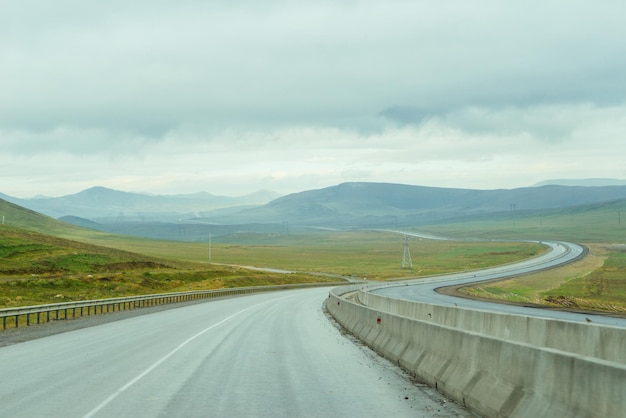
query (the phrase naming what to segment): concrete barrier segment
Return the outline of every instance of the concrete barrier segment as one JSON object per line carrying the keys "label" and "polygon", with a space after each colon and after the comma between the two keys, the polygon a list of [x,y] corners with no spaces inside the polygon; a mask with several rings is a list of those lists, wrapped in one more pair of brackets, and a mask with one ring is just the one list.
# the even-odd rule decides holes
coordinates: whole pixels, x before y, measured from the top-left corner
{"label": "concrete barrier segment", "polygon": [[590,323],[583,323],[568,321],[467,309],[451,306],[436,305],[390,298],[360,290],[357,296],[358,302],[373,309],[399,316],[416,319],[427,320],[434,323],[490,336],[537,346],[557,349],[579,355],[589,356],[618,363],[626,364],[626,329],[622,328]]}
{"label": "concrete barrier segment", "polygon": [[[626,407],[626,398],[623,391],[626,380],[626,364],[548,347],[543,347],[500,335],[508,333],[516,335],[515,327],[528,325],[519,318],[514,318],[511,324],[506,325],[506,318],[483,316],[495,314],[483,312],[470,320],[462,318],[472,313],[467,310],[439,311],[434,304],[411,308],[418,319],[387,312],[397,310],[391,303],[379,301],[376,308],[341,299],[341,294],[351,291],[345,288],[332,290],[326,304],[329,311],[340,324],[376,351],[459,403],[485,417],[525,417],[532,416],[585,417],[590,416],[621,417]],[[489,335],[483,332],[501,327],[509,329],[497,335]],[[476,330],[453,327],[449,323],[465,326],[466,322],[475,325]],[[579,329],[565,325],[566,333],[575,332]],[[478,324],[482,319],[489,324],[481,328]],[[538,340],[550,340],[545,335]]]}

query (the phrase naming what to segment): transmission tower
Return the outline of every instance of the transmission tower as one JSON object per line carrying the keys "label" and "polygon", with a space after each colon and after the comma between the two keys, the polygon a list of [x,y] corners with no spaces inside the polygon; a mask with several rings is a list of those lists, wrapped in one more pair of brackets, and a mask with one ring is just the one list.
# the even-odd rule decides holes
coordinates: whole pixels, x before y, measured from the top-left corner
{"label": "transmission tower", "polygon": [[404,245],[402,263],[401,267],[403,268],[407,268],[412,269],[413,266],[412,263],[409,246],[409,239],[408,235],[404,235]]}

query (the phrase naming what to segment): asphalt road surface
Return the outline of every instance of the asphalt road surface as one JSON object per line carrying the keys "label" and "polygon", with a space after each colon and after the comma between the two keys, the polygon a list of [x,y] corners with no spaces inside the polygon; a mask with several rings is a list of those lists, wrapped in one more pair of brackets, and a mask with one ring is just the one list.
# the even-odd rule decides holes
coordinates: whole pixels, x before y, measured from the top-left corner
{"label": "asphalt road surface", "polygon": [[471,413],[442,397],[432,389],[413,381],[399,369],[341,332],[323,313],[322,304],[328,293],[328,287],[258,294],[179,307],[0,347],[0,417],[344,417],[470,417]]}

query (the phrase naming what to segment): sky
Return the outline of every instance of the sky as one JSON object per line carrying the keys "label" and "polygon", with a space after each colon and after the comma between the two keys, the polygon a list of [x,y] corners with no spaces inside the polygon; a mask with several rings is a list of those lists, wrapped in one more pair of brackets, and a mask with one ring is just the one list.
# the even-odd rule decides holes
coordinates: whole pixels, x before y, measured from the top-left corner
{"label": "sky", "polygon": [[60,196],[99,186],[134,192],[177,194],[205,191],[219,195],[238,196],[264,189],[284,194],[355,181],[399,183],[439,187],[486,189],[526,187],[547,179],[626,178],[626,3],[622,0],[585,1],[575,0],[412,0],[318,0],[312,1],[252,0],[133,0],[0,0],[0,192],[16,197]]}

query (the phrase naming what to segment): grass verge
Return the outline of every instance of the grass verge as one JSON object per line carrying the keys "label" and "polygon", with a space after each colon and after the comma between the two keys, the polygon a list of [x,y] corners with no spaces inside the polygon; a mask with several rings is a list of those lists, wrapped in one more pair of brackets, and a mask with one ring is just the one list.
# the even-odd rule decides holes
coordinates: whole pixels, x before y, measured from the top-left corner
{"label": "grass verge", "polygon": [[459,292],[468,296],[502,301],[533,304],[570,309],[598,311],[621,314],[626,314],[626,246],[609,244],[588,244],[589,254],[582,260],[562,267],[521,277],[469,287],[460,288]]}

